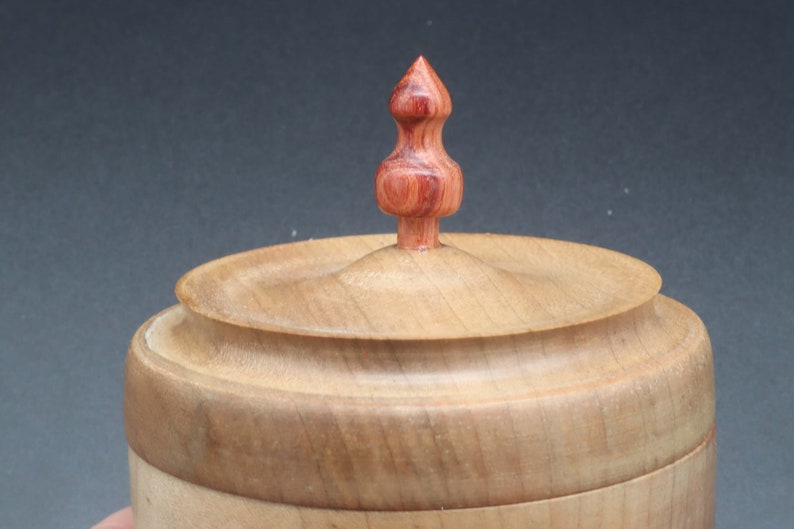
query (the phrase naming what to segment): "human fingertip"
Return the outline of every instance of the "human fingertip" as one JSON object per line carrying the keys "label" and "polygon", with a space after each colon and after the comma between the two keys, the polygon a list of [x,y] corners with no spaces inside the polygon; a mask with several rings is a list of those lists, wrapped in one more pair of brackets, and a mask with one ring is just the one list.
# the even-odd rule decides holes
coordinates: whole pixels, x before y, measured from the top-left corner
{"label": "human fingertip", "polygon": [[112,514],[91,528],[92,529],[133,529],[134,527],[133,516],[131,507],[127,507]]}

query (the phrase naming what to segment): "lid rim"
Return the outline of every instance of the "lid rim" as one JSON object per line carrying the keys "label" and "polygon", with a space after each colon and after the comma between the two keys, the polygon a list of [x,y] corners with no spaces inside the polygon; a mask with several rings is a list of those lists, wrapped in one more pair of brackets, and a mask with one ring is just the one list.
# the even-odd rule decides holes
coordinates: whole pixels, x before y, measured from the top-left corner
{"label": "lid rim", "polygon": [[[213,320],[260,331],[327,338],[407,341],[497,337],[552,330],[598,321],[636,308],[653,298],[661,288],[661,277],[650,265],[625,254],[580,243],[512,235],[443,233],[442,240],[450,250],[445,254],[438,249],[424,254],[393,249],[394,234],[364,235],[311,240],[266,247],[235,254],[211,261],[189,271],[178,282],[175,289],[178,299],[190,311]],[[345,281],[362,284],[340,286],[340,274],[349,272],[359,266]],[[410,304],[415,302],[426,313],[413,315]],[[454,276],[464,267],[460,284]],[[463,321],[453,321],[462,312]],[[532,299],[537,290],[539,301]]]}

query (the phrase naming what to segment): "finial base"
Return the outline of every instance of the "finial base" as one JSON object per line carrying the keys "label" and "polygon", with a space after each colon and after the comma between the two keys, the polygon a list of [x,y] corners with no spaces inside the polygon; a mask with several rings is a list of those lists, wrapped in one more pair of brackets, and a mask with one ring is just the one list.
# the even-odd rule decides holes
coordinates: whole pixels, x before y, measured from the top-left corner
{"label": "finial base", "polygon": [[417,250],[421,251],[440,247],[439,238],[439,218],[424,218],[398,217],[398,237],[397,244],[398,248],[412,250]]}

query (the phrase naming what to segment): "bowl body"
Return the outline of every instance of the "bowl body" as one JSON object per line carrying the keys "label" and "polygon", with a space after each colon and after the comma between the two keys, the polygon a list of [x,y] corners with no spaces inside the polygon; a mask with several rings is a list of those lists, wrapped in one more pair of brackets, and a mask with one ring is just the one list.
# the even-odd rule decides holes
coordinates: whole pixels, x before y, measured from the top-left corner
{"label": "bowl body", "polygon": [[[137,528],[405,528],[669,528],[713,528],[715,463],[713,366],[708,336],[700,319],[686,307],[658,293],[655,271],[620,254],[559,241],[501,236],[449,235],[445,244],[478,257],[457,266],[479,270],[396,278],[389,252],[370,257],[388,238],[373,236],[313,241],[245,253],[187,275],[177,288],[182,303],[151,318],[135,335],[128,354],[125,388],[125,423],[130,449],[131,486]],[[484,284],[494,285],[499,317],[483,323],[483,300]],[[442,294],[423,296],[416,284],[429,276]],[[446,311],[459,317],[429,321],[427,315]],[[459,307],[476,303],[474,317]],[[280,290],[291,292],[286,302],[276,296]],[[341,298],[339,310],[329,303]]]}

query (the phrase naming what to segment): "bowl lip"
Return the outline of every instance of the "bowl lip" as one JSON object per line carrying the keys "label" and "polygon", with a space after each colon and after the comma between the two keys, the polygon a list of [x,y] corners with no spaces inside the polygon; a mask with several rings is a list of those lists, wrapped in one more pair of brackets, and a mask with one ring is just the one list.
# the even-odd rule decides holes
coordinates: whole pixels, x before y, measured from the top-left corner
{"label": "bowl lip", "polygon": [[[660,291],[662,279],[658,271],[644,261],[620,252],[588,244],[557,239],[505,234],[483,233],[443,233],[440,238],[443,245],[457,246],[479,240],[534,244],[571,249],[576,253],[595,255],[617,266],[618,270],[606,271],[616,277],[620,275],[619,283],[633,286],[617,294],[607,303],[601,303],[570,318],[557,317],[538,324],[500,325],[486,331],[424,332],[411,331],[379,332],[343,327],[318,327],[296,321],[286,325],[267,318],[267,311],[261,311],[257,318],[236,308],[234,300],[224,296],[223,286],[254,270],[258,273],[272,265],[294,271],[298,268],[279,259],[283,251],[297,251],[312,258],[292,259],[299,265],[303,264],[305,275],[299,281],[318,276],[319,272],[312,274],[311,265],[331,272],[353,262],[357,258],[342,260],[330,250],[341,247],[354,240],[369,247],[367,251],[358,252],[361,257],[393,245],[395,234],[371,234],[312,239],[267,246],[228,255],[202,264],[185,273],[175,285],[175,293],[181,304],[192,312],[216,321],[252,330],[321,338],[412,341],[417,340],[442,340],[499,337],[535,332],[541,332],[590,323],[630,311],[653,299]],[[224,279],[218,280],[218,271],[225,267]],[[278,271],[269,276],[278,284]],[[583,271],[588,263],[580,263]]]}

